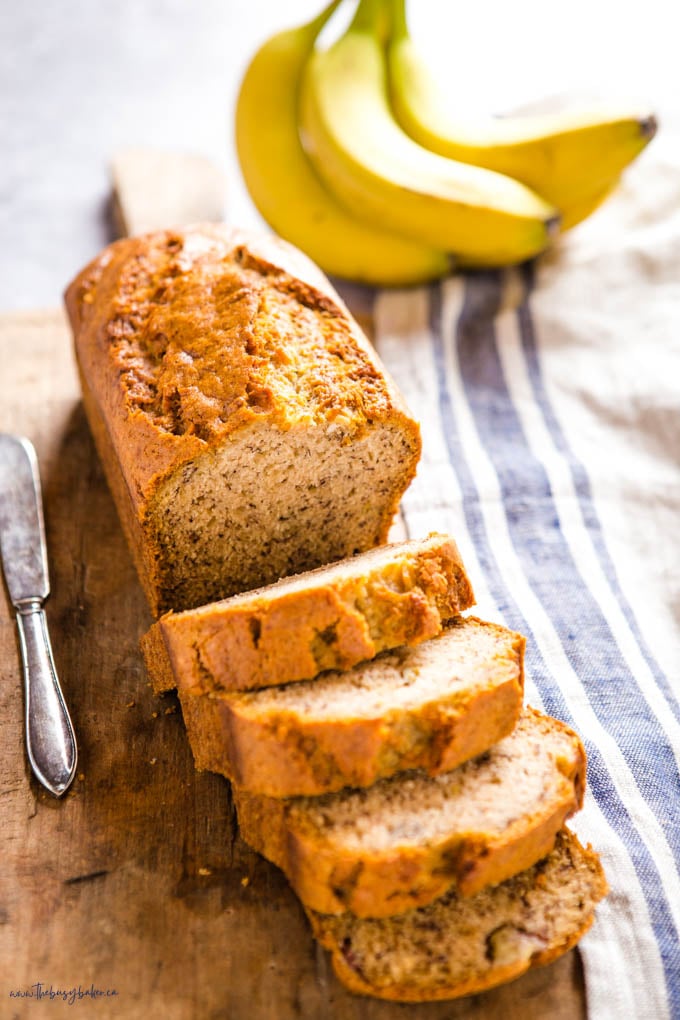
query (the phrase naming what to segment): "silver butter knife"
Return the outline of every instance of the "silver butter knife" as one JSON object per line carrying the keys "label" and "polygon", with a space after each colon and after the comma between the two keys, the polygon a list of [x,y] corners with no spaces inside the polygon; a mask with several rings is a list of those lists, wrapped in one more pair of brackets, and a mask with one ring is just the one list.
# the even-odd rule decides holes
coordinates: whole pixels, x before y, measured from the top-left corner
{"label": "silver butter knife", "polygon": [[0,552],[7,587],[16,615],[23,666],[25,705],[25,726],[27,751],[32,770],[42,785],[57,797],[65,793],[74,778],[77,765],[77,748],[73,728],[56,673],[43,606],[50,592],[40,482],[35,450],[29,440],[0,433]]}

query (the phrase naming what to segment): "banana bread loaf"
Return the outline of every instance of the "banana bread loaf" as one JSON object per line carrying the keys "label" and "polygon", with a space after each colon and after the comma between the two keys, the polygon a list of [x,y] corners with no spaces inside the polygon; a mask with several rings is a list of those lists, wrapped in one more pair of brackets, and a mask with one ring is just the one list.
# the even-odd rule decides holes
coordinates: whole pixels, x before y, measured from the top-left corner
{"label": "banana bread loaf", "polygon": [[517,977],[533,966],[549,963],[572,947],[592,924],[596,905],[607,893],[607,884],[597,854],[582,847],[574,835],[565,829],[559,835],[552,853],[528,869],[498,885],[485,889],[471,897],[459,897],[453,890],[429,905],[389,918],[359,919],[348,913],[336,916],[307,911],[315,935],[331,953],[334,969],[339,979],[351,990],[384,999],[408,1002],[440,1000],[475,994]]}
{"label": "banana bread loaf", "polygon": [[150,629],[141,644],[156,691],[176,686],[181,692],[195,694],[228,690],[247,690],[313,678],[326,669],[346,669],[388,648],[417,643],[440,632],[443,622],[471,606],[473,593],[454,541],[449,536],[433,535],[427,539],[387,545],[310,572],[283,579],[274,585],[190,610],[166,614]]}
{"label": "banana bread loaf", "polygon": [[282,241],[212,224],[168,230],[114,242],[83,270],[67,289],[65,300],[73,330],[85,409],[142,582],[154,614],[201,604],[351,555],[384,542],[401,495],[414,475],[420,449],[419,431],[364,335],[321,272],[306,257]]}
{"label": "banana bread loaf", "polygon": [[245,693],[180,696],[196,767],[222,773],[249,791],[271,797],[316,795],[350,786],[366,786],[397,771],[419,767],[434,773],[448,770],[479,753],[511,731],[522,707],[524,638],[501,627],[460,616],[447,624],[441,634],[428,641],[386,652],[345,672],[329,671],[312,680]]}
{"label": "banana bread loaf", "polygon": [[284,800],[258,796],[233,788],[241,834],[250,845],[281,867],[304,904],[324,914],[349,912],[362,917],[387,917],[428,903],[452,888],[465,897],[518,873],[549,853],[565,820],[582,805],[585,776],[585,753],[579,737],[562,723],[528,708],[513,731],[481,755],[454,770],[434,777],[422,772],[401,773],[365,789],[347,789],[321,797],[304,797]]}

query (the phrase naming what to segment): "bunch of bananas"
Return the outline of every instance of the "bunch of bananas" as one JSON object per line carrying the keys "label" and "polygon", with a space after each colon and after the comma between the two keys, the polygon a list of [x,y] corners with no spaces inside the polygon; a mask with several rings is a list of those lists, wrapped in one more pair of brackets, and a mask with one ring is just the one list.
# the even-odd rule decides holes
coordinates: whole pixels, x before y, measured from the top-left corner
{"label": "bunch of bananas", "polygon": [[589,216],[614,189],[624,168],[639,154],[656,132],[656,120],[650,113],[596,109],[494,119],[470,125],[453,119],[448,100],[436,87],[408,32],[404,0],[360,0],[351,24],[328,49],[316,48],[317,38],[342,0],[333,0],[311,23],[274,35],[255,53],[242,82],[236,107],[236,145],[244,180],[258,210],[277,233],[304,251],[329,274],[378,286],[410,285],[443,277],[455,266],[498,266],[518,263],[545,250],[558,234]]}

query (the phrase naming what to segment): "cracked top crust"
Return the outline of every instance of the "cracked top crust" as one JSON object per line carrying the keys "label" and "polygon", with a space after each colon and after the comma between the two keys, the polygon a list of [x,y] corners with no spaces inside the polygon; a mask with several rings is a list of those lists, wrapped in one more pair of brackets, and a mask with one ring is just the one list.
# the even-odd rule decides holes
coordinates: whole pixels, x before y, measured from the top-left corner
{"label": "cracked top crust", "polygon": [[199,225],[185,229],[161,231],[113,243],[82,271],[69,287],[65,298],[75,337],[78,361],[105,416],[134,498],[139,505],[152,494],[157,479],[210,447],[221,443],[240,427],[266,417],[280,430],[312,425],[338,430],[349,443],[375,421],[400,417],[418,444],[417,427],[409,420],[399,396],[370,347],[330,284],[308,259],[281,241],[217,225]]}

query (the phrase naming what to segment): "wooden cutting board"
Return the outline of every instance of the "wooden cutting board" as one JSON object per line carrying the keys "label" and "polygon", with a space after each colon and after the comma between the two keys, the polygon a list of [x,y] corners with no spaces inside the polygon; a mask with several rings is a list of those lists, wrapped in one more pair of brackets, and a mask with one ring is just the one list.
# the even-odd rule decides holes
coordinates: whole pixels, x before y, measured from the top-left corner
{"label": "wooden cutting board", "polygon": [[[579,958],[576,952],[503,988],[458,1002],[406,1007],[359,998],[343,990],[332,975],[325,954],[314,945],[304,915],[281,873],[247,848],[238,837],[228,782],[215,775],[195,772],[175,696],[155,697],[149,688],[138,646],[139,637],[151,622],[85,422],[65,323],[60,312],[0,316],[0,355],[6,392],[0,408],[0,430],[24,434],[35,443],[41,465],[52,588],[47,610],[56,661],[79,741],[79,773],[71,791],[59,802],[42,791],[29,775],[23,744],[21,678],[14,622],[4,588],[0,593],[0,821],[3,844],[0,873],[0,1016],[21,1019],[35,1016],[177,1020],[400,1020],[454,1020],[461,1017],[494,1020],[573,1020],[584,1015]],[[81,1003],[80,1012],[56,999],[38,1014],[35,1000],[10,997],[10,992],[35,992],[38,981],[47,990],[95,989],[116,994]]]}
{"label": "wooden cutting board", "polygon": [[314,944],[303,913],[283,875],[240,841],[227,780],[194,770],[176,697],[152,695],[137,642],[151,621],[84,418],[68,331],[61,311],[0,316],[0,357],[4,393],[0,408],[0,430],[28,436],[37,448],[42,478],[52,590],[47,612],[56,662],[78,738],[80,758],[77,780],[61,802],[42,791],[29,774],[23,742],[21,675],[14,621],[3,584],[0,590],[0,1016],[20,1020],[39,1016],[168,1020],[454,1020],[526,1020],[576,1020],[585,1016],[582,974],[577,951],[498,990],[455,1002],[408,1007],[350,995],[334,978],[325,953]]}

